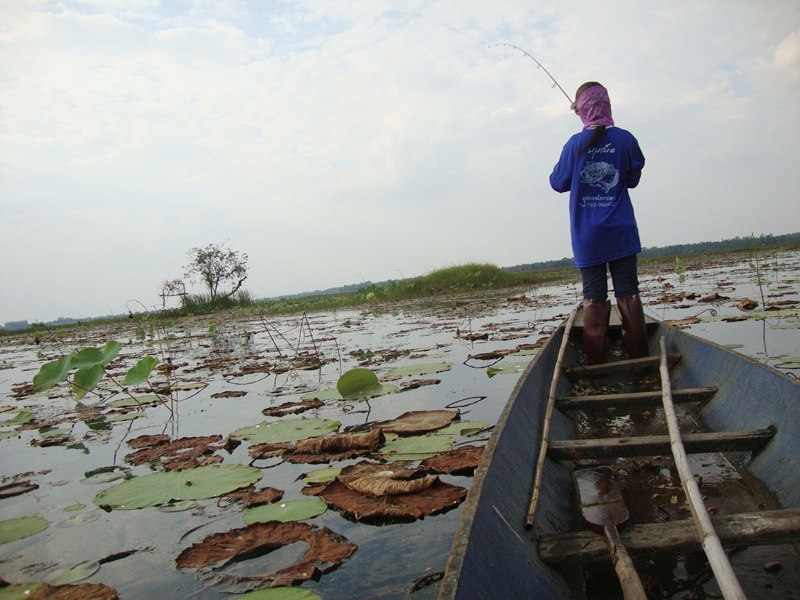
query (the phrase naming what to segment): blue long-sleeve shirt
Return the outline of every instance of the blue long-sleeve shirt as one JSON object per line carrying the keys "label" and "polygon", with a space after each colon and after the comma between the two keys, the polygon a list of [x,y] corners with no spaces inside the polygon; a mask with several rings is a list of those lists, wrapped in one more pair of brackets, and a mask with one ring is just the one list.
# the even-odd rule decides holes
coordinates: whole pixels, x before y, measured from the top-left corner
{"label": "blue long-sleeve shirt", "polygon": [[601,264],[640,252],[641,246],[638,230],[628,190],[638,185],[645,159],[634,136],[628,131],[615,127],[608,127],[600,141],[588,150],[582,150],[592,135],[592,129],[585,130],[571,137],[564,146],[559,160],[550,176],[550,184],[556,192],[570,192],[569,204],[572,247],[576,266],[580,268]]}

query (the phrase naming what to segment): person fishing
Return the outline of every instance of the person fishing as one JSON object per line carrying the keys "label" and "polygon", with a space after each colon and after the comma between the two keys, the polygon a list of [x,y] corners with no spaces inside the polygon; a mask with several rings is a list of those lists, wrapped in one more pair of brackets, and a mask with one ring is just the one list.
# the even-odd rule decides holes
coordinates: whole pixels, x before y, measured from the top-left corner
{"label": "person fishing", "polygon": [[607,269],[610,273],[622,323],[624,345],[630,358],[644,357],[650,353],[642,304],[640,299],[637,269],[637,254],[642,251],[638,229],[628,189],[638,186],[645,160],[636,138],[628,131],[615,127],[607,89],[598,82],[586,82],[579,87],[571,107],[581,119],[584,129],[571,137],[563,147],[560,157],[549,178],[551,186],[557,193],[570,192],[569,203],[571,238],[575,265],[581,270],[584,314],[583,329],[584,349],[588,365],[606,362],[608,350],[608,328],[611,306],[608,296]]}

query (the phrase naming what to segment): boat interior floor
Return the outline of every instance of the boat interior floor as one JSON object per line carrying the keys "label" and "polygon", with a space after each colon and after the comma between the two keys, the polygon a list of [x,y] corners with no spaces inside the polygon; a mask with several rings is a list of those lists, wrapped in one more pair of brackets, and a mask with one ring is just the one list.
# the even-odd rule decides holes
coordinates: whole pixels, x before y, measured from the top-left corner
{"label": "boat interior floor", "polygon": [[[610,332],[612,350],[609,363],[587,367],[579,365],[563,370],[571,385],[571,392],[557,398],[556,407],[574,421],[574,439],[550,441],[547,455],[570,470],[605,465],[609,466],[629,512],[629,521],[619,530],[650,598],[702,598],[723,597],[698,539],[693,512],[673,457],[664,404],[660,355],[626,361],[618,329],[613,320]],[[706,430],[699,409],[717,392],[714,387],[671,390],[671,397],[691,471],[702,495],[702,500],[744,592],[751,598],[800,598],[800,558],[796,544],[800,538],[800,509],[781,509],[773,497],[746,468],[753,455],[770,440],[774,432],[768,429],[742,432],[711,432]],[[622,597],[603,536],[588,528],[576,507],[573,532],[535,535],[543,561],[571,570],[578,566],[585,572],[583,594],[590,599]],[[680,362],[681,356],[664,354],[664,362],[671,366]]]}

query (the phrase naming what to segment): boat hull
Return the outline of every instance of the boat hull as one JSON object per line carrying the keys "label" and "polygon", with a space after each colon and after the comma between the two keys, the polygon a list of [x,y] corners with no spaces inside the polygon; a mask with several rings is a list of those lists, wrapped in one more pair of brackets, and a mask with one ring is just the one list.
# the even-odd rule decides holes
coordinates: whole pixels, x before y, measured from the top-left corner
{"label": "boat hull", "polygon": [[[532,530],[525,527],[552,375],[564,334],[563,325],[552,336],[520,377],[497,423],[465,503],[439,594],[439,600],[517,598],[557,600],[581,597],[582,582],[579,576],[571,577],[568,565],[559,568],[543,563],[537,552],[536,535],[568,531],[575,520],[571,466],[548,459],[544,463],[542,491]],[[776,428],[773,440],[749,461],[748,468],[773,493],[780,508],[800,508],[797,458],[800,454],[800,385],[776,371],[724,348],[658,322],[651,326],[651,353],[657,355],[661,336],[666,337],[668,352],[681,352],[681,360],[670,372],[674,388],[717,386],[720,391],[701,408],[702,418],[710,431]],[[573,437],[573,423],[564,413],[555,410],[551,424],[550,441]],[[577,363],[579,346],[570,343],[565,364]],[[570,395],[570,383],[561,376],[557,395]]]}

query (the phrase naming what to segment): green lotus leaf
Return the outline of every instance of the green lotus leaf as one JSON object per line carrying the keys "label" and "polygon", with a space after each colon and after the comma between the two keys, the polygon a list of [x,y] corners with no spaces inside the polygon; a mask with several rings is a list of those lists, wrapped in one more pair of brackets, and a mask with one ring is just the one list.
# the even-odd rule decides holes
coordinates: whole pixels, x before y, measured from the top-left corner
{"label": "green lotus leaf", "polygon": [[287,419],[271,422],[265,421],[253,426],[242,428],[233,432],[231,436],[238,439],[242,439],[254,443],[271,443],[292,442],[322,435],[339,430],[340,422],[317,418],[299,418],[297,419]]}
{"label": "green lotus leaf", "polygon": [[331,481],[337,477],[341,472],[341,468],[323,468],[311,472],[302,476],[302,481],[307,484],[322,483],[326,483]]}
{"label": "green lotus leaf", "polygon": [[276,587],[246,593],[237,597],[238,600],[321,600],[321,596],[309,590],[296,587]]}
{"label": "green lotus leaf", "polygon": [[28,537],[46,529],[49,524],[47,520],[38,516],[27,516],[8,520],[0,521],[0,544],[11,542]]}
{"label": "green lotus leaf", "polygon": [[387,373],[387,377],[393,378],[411,376],[420,376],[443,372],[451,370],[453,364],[449,363],[424,363],[426,364],[410,365],[390,369]]}
{"label": "green lotus leaf", "polygon": [[100,567],[100,563],[96,561],[84,561],[68,569],[58,569],[48,572],[43,578],[45,582],[55,585],[67,585],[88,578],[98,571]]}
{"label": "green lotus leaf", "polygon": [[356,368],[348,371],[341,376],[337,382],[337,390],[343,399],[354,399],[363,398],[380,394],[384,389],[374,372],[365,368]]}
{"label": "green lotus leaf", "polygon": [[11,438],[16,436],[19,434],[15,431],[0,431],[0,440],[5,439]]}
{"label": "green lotus leaf", "polygon": [[454,441],[454,437],[443,435],[431,435],[427,436],[400,437],[388,442],[382,447],[380,451],[384,458],[392,461],[403,460],[420,460],[432,457],[450,450]]}
{"label": "green lotus leaf", "polygon": [[43,582],[26,582],[28,583],[11,584],[0,589],[0,600],[22,600],[34,597],[40,597],[35,595],[40,589],[47,585]]}
{"label": "green lotus leaf", "polygon": [[151,507],[176,501],[204,499],[219,496],[258,481],[263,476],[259,469],[238,464],[204,466],[176,471],[154,473],[131,479],[105,489],[96,495],[93,502],[103,508],[122,509],[127,510]]}
{"label": "green lotus leaf", "polygon": [[[300,401],[308,401],[318,399],[322,401],[333,400],[341,401],[345,400],[336,388],[332,388],[325,390],[310,392],[300,397]],[[395,392],[398,388],[398,386],[392,385],[382,385],[381,390],[377,393],[370,394],[369,397],[384,395]],[[365,397],[358,397],[356,398],[348,398],[348,400],[360,399]]]}
{"label": "green lotus leaf", "polygon": [[38,430],[38,432],[42,439],[50,439],[68,436],[71,434],[71,430],[66,428],[44,427]]}
{"label": "green lotus leaf", "polygon": [[100,518],[103,514],[103,512],[99,510],[92,510],[94,511],[76,514],[56,524],[56,527],[63,528],[77,527],[94,521]]}
{"label": "green lotus leaf", "polygon": [[147,380],[158,362],[156,358],[150,356],[146,356],[136,363],[127,373],[120,385],[127,387],[141,384]]}
{"label": "green lotus leaf", "polygon": [[97,364],[91,366],[78,369],[73,378],[73,391],[75,394],[75,400],[79,401],[89,392],[93,390],[102,378],[105,372],[101,365]]}
{"label": "green lotus leaf", "polygon": [[81,510],[86,507],[86,505],[81,503],[77,503],[66,507],[63,510],[66,512],[72,512],[76,511]]}
{"label": "green lotus leaf", "polygon": [[154,394],[148,394],[143,396],[131,398],[132,397],[123,398],[109,402],[108,406],[112,408],[135,408],[157,404],[161,401],[158,396]]}
{"label": "green lotus leaf", "polygon": [[58,383],[65,380],[68,373],[71,367],[71,363],[74,353],[71,353],[60,358],[59,360],[46,363],[41,366],[39,371],[33,378],[33,384],[35,392],[41,392],[51,388]]}
{"label": "green lotus leaf", "polygon": [[327,505],[322,499],[316,497],[304,499],[294,500],[261,505],[248,510],[243,515],[243,519],[245,523],[250,524],[258,522],[277,521],[283,522],[298,521],[318,516],[327,510]]}
{"label": "green lotus leaf", "polygon": [[197,507],[198,503],[194,500],[183,500],[178,502],[170,503],[157,507],[157,511],[169,513],[176,512],[181,512],[193,509]]}
{"label": "green lotus leaf", "polygon": [[141,415],[132,412],[130,413],[116,415],[108,419],[109,422],[118,422],[129,421],[134,420],[140,418]]}
{"label": "green lotus leaf", "polygon": [[122,344],[115,341],[108,341],[102,350],[95,348],[85,348],[74,354],[71,360],[70,367],[80,369],[95,366],[104,366],[114,360],[122,348]]}
{"label": "green lotus leaf", "polygon": [[0,422],[0,425],[6,426],[26,424],[32,422],[35,418],[35,414],[31,412],[26,410],[22,410],[12,419]]}
{"label": "green lotus leaf", "polygon": [[521,374],[530,363],[507,363],[496,366],[488,367],[487,370],[487,374],[490,378],[496,375],[503,374]]}
{"label": "green lotus leaf", "polygon": [[310,392],[300,397],[299,400],[303,402],[318,399],[322,401],[333,400],[342,400],[342,397],[336,388],[331,388],[324,390]]}
{"label": "green lotus leaf", "polygon": [[461,422],[456,422],[444,428],[437,431],[437,434],[442,435],[471,435],[477,432],[485,429],[490,426],[488,423],[481,422],[459,421]]}

